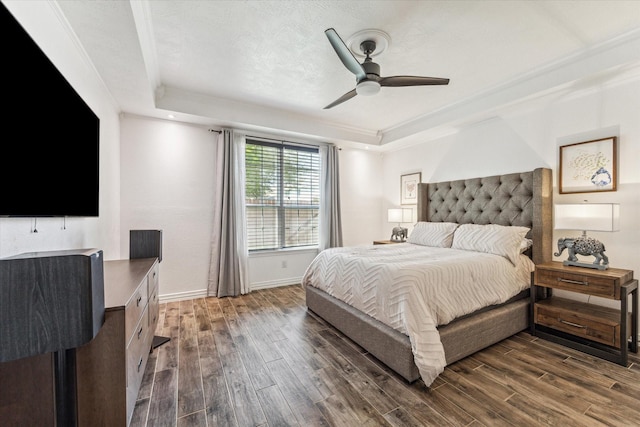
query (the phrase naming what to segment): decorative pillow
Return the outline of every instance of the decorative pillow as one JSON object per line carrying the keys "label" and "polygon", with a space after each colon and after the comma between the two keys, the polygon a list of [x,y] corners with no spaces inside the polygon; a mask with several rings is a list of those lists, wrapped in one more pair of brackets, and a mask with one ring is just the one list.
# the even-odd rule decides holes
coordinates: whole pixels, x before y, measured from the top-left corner
{"label": "decorative pillow", "polygon": [[453,240],[454,232],[459,225],[455,223],[445,222],[418,222],[414,227],[410,235],[407,240],[408,243],[411,243],[425,246],[450,248]]}
{"label": "decorative pillow", "polygon": [[521,242],[520,247],[520,253],[524,253],[533,246],[533,240],[528,238],[524,238]]}
{"label": "decorative pillow", "polygon": [[499,255],[509,259],[515,266],[521,251],[521,244],[530,228],[517,226],[504,226],[493,224],[484,225],[472,224],[461,224],[455,231],[451,248],[469,250]]}

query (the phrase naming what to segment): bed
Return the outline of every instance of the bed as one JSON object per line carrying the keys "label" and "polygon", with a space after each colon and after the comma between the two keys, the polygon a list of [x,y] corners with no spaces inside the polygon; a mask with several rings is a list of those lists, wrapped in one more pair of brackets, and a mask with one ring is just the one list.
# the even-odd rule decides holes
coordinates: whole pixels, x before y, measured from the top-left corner
{"label": "bed", "polygon": [[[303,281],[308,309],[325,320],[409,382],[422,378],[428,386],[445,366],[528,328],[529,315],[528,282],[525,289],[503,301],[486,305],[440,324],[441,319],[429,319],[437,331],[428,336],[429,345],[441,346],[442,352],[434,352],[434,366],[428,366],[431,357],[416,347],[416,335],[412,325],[422,321],[422,314],[411,319],[402,319],[402,327],[397,327],[395,314],[386,312],[387,308],[381,306],[371,314],[357,308],[353,300],[358,298],[333,297],[331,290],[318,285],[318,277],[327,273],[327,264],[340,262],[331,260],[334,252],[349,256],[356,262],[362,262],[360,269],[373,271],[366,262],[385,262],[385,257],[401,259],[403,268],[413,268],[412,243],[377,246],[372,245],[355,248],[336,248],[321,252],[307,269]],[[539,168],[533,171],[434,183],[423,183],[418,186],[418,222],[434,228],[454,223],[459,228],[478,228],[482,225],[509,230],[527,227],[526,239],[533,244],[524,253],[531,259],[531,265],[550,261],[552,252],[552,192],[551,169]],[[375,292],[393,292],[400,280],[397,272],[389,275],[391,283],[381,286],[388,290]],[[366,282],[370,279],[344,274],[345,280]],[[375,296],[376,304],[386,304],[387,298]],[[389,271],[394,262],[388,260],[387,265],[379,271]],[[383,274],[377,272],[373,275],[381,283]],[[350,287],[358,288],[361,283],[349,283]],[[316,270],[319,264],[324,264],[326,270]],[[467,257],[463,263],[470,264],[472,259]]]}

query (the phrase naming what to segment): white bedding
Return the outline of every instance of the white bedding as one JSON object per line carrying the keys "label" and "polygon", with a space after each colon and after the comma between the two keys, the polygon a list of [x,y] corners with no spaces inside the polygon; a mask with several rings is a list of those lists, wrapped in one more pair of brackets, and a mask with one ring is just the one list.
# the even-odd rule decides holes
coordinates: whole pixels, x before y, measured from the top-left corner
{"label": "white bedding", "polygon": [[409,336],[416,365],[425,384],[430,385],[445,368],[445,355],[436,326],[448,324],[456,318],[490,305],[502,303],[530,286],[530,274],[535,264],[527,257],[522,254],[515,265],[502,256],[471,251],[423,246],[406,243],[327,249],[319,254],[308,268],[303,278],[303,286],[312,286],[320,289],[397,330]]}

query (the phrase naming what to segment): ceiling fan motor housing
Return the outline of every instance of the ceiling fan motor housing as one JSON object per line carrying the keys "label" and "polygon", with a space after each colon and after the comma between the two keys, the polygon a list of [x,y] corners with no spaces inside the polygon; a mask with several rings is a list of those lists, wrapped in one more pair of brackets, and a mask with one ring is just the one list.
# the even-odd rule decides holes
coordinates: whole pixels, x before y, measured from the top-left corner
{"label": "ceiling fan motor housing", "polygon": [[[373,62],[370,56],[376,49],[376,42],[373,40],[364,40],[360,45],[360,49],[366,57],[363,63],[361,64],[366,74],[366,78],[376,81],[380,78],[380,67],[377,63]],[[362,78],[359,82],[364,80]]]}
{"label": "ceiling fan motor housing", "polygon": [[364,69],[368,79],[378,80],[376,79],[380,77],[380,67],[377,63],[373,62],[368,57],[366,61],[361,64],[363,68]]}
{"label": "ceiling fan motor housing", "polygon": [[380,90],[380,85],[378,82],[380,79],[380,66],[371,59],[370,55],[375,51],[376,45],[375,41],[367,40],[361,43],[360,47],[362,51],[366,56],[365,60],[361,65],[366,74],[364,78],[357,80],[356,91],[357,95],[371,96],[377,94]]}

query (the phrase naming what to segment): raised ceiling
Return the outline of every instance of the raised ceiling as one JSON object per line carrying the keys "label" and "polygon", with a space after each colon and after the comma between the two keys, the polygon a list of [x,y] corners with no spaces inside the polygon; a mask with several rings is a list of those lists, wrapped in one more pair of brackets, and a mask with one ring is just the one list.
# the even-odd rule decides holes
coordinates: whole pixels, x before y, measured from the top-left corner
{"label": "raised ceiling", "polygon": [[[56,3],[123,112],[166,118],[171,112],[177,120],[313,139],[362,144],[382,149],[437,136],[514,102],[555,88],[582,87],[575,82],[586,81],[593,86],[621,76],[640,76],[640,1],[210,1],[85,1],[75,0]],[[332,26],[346,42],[355,33],[369,28],[383,31],[391,37],[387,49],[375,59],[385,75],[412,75],[450,78],[449,86],[386,88],[373,97],[358,96],[328,111],[322,108],[355,87],[355,77],[341,63],[323,32]]]}

